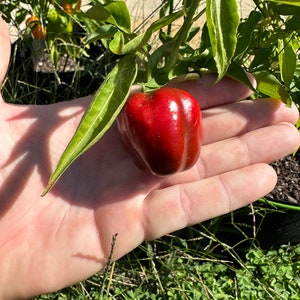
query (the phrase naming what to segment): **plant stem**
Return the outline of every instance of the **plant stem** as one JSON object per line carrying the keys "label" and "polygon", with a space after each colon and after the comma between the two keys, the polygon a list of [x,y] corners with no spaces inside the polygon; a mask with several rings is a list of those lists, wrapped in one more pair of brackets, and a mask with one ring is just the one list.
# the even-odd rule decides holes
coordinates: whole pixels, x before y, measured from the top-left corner
{"label": "plant stem", "polygon": [[[174,0],[169,0],[169,14],[173,13],[174,9]],[[170,24],[168,25],[167,34],[170,35],[172,31],[172,24]]]}
{"label": "plant stem", "polygon": [[200,1],[201,0],[196,0],[191,3],[190,7],[185,6],[187,1],[184,1],[184,7],[183,9],[188,12],[187,13],[183,24],[179,31],[178,31],[174,37],[174,42],[172,48],[172,55],[170,55],[170,59],[167,63],[165,67],[163,68],[163,72],[170,72],[176,64],[178,58],[179,50],[179,49],[181,45],[185,40],[193,23],[195,13],[199,5]]}

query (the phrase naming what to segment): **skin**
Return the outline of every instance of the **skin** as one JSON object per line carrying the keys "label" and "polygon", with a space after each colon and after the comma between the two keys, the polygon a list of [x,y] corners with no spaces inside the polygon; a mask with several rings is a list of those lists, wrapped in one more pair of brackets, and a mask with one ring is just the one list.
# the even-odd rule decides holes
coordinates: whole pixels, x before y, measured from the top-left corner
{"label": "skin", "polygon": [[[268,164],[296,150],[300,143],[299,133],[293,125],[299,116],[296,107],[289,108],[275,100],[241,101],[251,94],[250,90],[241,84],[227,78],[213,86],[209,84],[213,78],[209,76],[193,82],[185,82],[174,84],[189,91],[198,99],[203,110],[204,145],[197,165],[187,172],[161,178],[144,173],[136,167],[122,145],[115,124],[105,135],[103,139],[76,161],[46,196],[40,196],[59,158],[76,129],[82,115],[90,101],[91,97],[45,106],[16,106],[0,101],[0,134],[1,138],[0,159],[0,299],[21,299],[56,290],[83,280],[96,272],[106,264],[111,247],[112,236],[118,233],[113,255],[114,261],[129,252],[145,240],[154,239],[181,228],[224,214],[248,204],[271,191],[276,183],[276,174]],[[8,64],[10,51],[8,31],[4,22],[0,20],[0,81],[3,81]]]}

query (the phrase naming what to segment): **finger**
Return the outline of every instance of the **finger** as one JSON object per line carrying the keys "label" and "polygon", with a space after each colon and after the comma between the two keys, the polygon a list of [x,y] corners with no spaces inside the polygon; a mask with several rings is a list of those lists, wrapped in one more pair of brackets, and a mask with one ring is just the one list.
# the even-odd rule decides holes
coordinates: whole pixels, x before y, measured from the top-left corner
{"label": "finger", "polygon": [[10,55],[10,40],[9,33],[7,25],[4,21],[4,20],[0,18],[0,51],[1,55],[0,62],[0,87],[2,84],[8,67]]}
{"label": "finger", "polygon": [[299,112],[296,106],[294,105],[290,108],[280,101],[272,99],[258,99],[260,100],[252,101],[248,100],[203,110],[202,114],[203,116],[203,144],[212,143],[224,139],[230,138],[258,128],[281,122],[287,122],[293,124],[297,122],[299,116]]}
{"label": "finger", "polygon": [[[215,84],[214,83],[217,78],[216,74],[204,75],[201,79],[178,82],[171,84],[177,87],[184,89],[191,93],[199,102],[202,109],[215,106],[238,101],[244,99],[248,97],[253,93],[251,89],[244,84],[228,77],[224,77],[222,80]],[[257,85],[253,76],[249,74],[249,79],[253,86]]]}
{"label": "finger", "polygon": [[195,224],[229,212],[244,206],[258,199],[268,193],[275,187],[276,181],[276,173],[270,166],[263,164],[257,164],[202,180],[169,187],[164,189],[151,192],[145,201],[144,206],[145,217],[144,220],[145,240],[154,239],[169,233]]}
{"label": "finger", "polygon": [[248,165],[260,163],[270,163],[291,153],[299,148],[300,142],[300,134],[296,127],[288,123],[280,123],[270,126],[261,128],[230,139],[210,144],[203,147],[200,160],[198,167],[199,176],[202,178],[214,176],[226,172],[244,167]]}

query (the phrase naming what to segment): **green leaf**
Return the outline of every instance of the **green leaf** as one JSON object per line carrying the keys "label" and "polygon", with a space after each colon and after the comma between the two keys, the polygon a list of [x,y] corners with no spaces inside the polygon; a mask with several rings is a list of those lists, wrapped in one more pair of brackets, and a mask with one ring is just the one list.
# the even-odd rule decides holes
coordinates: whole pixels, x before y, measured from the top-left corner
{"label": "green leaf", "polygon": [[125,39],[125,34],[119,31],[115,33],[115,34],[112,41],[109,44],[109,48],[112,53],[119,55],[124,55],[136,52],[139,47],[144,44],[143,41],[144,41],[145,33],[137,36],[128,42],[126,44]]}
{"label": "green leaf", "polygon": [[107,20],[111,15],[109,11],[106,9],[105,9],[103,5],[99,3],[98,3],[94,5],[91,8],[85,12],[80,12],[78,15],[82,17],[87,18],[93,19],[99,22]]}
{"label": "green leaf", "polygon": [[98,141],[110,127],[116,118],[123,106],[130,92],[130,89],[137,75],[137,67],[136,58],[133,54],[132,56],[126,56],[120,60],[114,68],[108,75],[96,94],[92,102],[83,117],[76,131],[61,157],[56,168],[52,174],[46,187],[42,195],[45,195],[52,187],[71,164],[81,155]]}
{"label": "green leaf", "polygon": [[270,2],[275,2],[281,4],[287,4],[295,6],[300,6],[300,1],[298,0],[266,0]]}
{"label": "green leaf", "polygon": [[228,0],[224,1],[220,0],[206,0],[206,9],[207,23],[211,45],[218,72],[218,80],[220,80],[225,74],[231,62],[233,56],[235,52],[237,41],[237,33],[239,22],[238,8],[236,0]]}
{"label": "green leaf", "polygon": [[131,33],[131,17],[127,6],[125,1],[115,1],[111,2],[107,3],[109,4],[104,5],[105,9],[111,13],[110,17],[106,21],[112,24],[115,25],[122,30],[127,33]]}
{"label": "green leaf", "polygon": [[85,12],[78,12],[78,16],[82,18],[86,23],[88,19],[96,20],[98,22],[106,22],[111,24],[115,26],[121,30],[127,33],[131,33],[131,17],[127,6],[125,1],[114,1],[108,3],[104,5],[100,3],[93,5],[90,9]]}
{"label": "green leaf", "polygon": [[275,76],[266,71],[259,71],[261,72],[257,72],[253,73],[254,76],[257,82],[257,90],[265,95],[266,95],[272,98],[277,99],[283,102],[289,106],[290,106],[292,102],[290,97],[289,94],[285,88],[278,80]]}
{"label": "green leaf", "polygon": [[281,15],[298,15],[300,12],[300,6],[299,8],[294,6],[294,5],[281,4],[277,3],[273,3],[272,7],[271,5],[272,10],[273,10],[277,13]]}
{"label": "green leaf", "polygon": [[113,37],[116,32],[117,32],[117,28],[114,26],[110,24],[106,24],[98,28],[98,29],[88,36],[86,43],[88,44],[100,39],[109,38]]}
{"label": "green leaf", "polygon": [[282,39],[279,39],[278,42],[279,64],[279,66],[281,78],[287,88],[289,88],[293,79],[294,74],[296,69],[297,59],[296,55],[293,48],[291,44]]}
{"label": "green leaf", "polygon": [[248,86],[248,87],[254,91],[255,91],[255,89],[249,79],[246,72],[243,67],[239,64],[233,61],[229,67],[228,69],[227,76],[228,76],[234,79],[243,83]]}
{"label": "green leaf", "polygon": [[286,26],[286,30],[289,31],[298,31],[300,28],[300,11],[299,14],[296,14],[287,20],[285,24]]}

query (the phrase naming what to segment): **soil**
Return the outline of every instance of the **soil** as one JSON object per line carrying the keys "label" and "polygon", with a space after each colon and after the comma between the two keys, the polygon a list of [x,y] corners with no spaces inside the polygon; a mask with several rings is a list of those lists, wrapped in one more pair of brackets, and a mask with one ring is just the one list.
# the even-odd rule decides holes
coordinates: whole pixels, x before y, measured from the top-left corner
{"label": "soil", "polygon": [[273,201],[277,201],[295,205],[300,205],[300,150],[293,155],[290,155],[286,157],[276,161],[270,165],[276,170],[278,177],[278,181],[275,189],[271,193],[266,196],[266,198]]}
{"label": "soil", "polygon": [[300,241],[300,213],[299,211],[300,205],[300,151],[300,150],[294,155],[290,155],[271,164],[277,172],[278,180],[276,187],[271,193],[266,196],[266,199],[279,203],[282,203],[294,206],[297,210],[286,209],[286,210],[279,209],[267,214],[263,219],[260,230],[258,233],[257,238],[261,247],[266,249],[279,247],[284,244],[287,245],[297,245]]}
{"label": "soil", "polygon": [[257,236],[261,248],[267,249],[272,248],[277,248],[283,245],[295,245],[300,243],[300,214],[299,210],[300,206],[300,150],[294,155],[290,155],[275,162],[272,165],[276,171],[278,176],[278,181],[275,189],[271,193],[266,196],[266,199],[271,200],[275,202],[287,204],[294,206],[297,210],[288,209],[284,210],[280,209],[267,214],[264,218]]}

